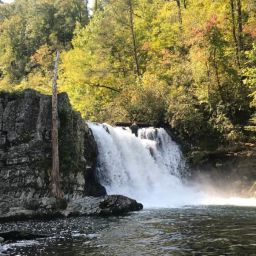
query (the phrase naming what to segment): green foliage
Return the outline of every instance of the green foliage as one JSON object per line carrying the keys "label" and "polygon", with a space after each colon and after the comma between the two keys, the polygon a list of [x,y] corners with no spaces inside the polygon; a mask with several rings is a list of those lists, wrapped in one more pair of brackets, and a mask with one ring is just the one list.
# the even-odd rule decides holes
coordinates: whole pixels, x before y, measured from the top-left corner
{"label": "green foliage", "polygon": [[112,119],[117,119],[117,118],[121,121],[125,115],[128,120],[138,120],[149,123],[153,125],[165,124],[165,115],[167,107],[167,100],[168,90],[164,82],[160,80],[156,75],[145,73],[142,78],[138,78],[137,82],[133,85],[123,90],[119,96],[117,100],[119,108],[123,109],[124,113]]}
{"label": "green foliage", "polygon": [[[244,83],[245,85],[249,87],[251,100],[250,104],[254,111],[250,119],[248,124],[245,128],[249,133],[250,139],[251,137],[254,141],[256,138],[256,114],[255,110],[256,106],[256,45],[254,42],[253,47],[252,51],[247,51],[246,54],[247,60],[246,65],[243,70],[244,78],[245,76]],[[256,33],[255,36],[256,38]]]}
{"label": "green foliage", "polygon": [[29,0],[17,0],[12,4],[0,5],[0,52],[1,56],[0,65],[0,88],[13,89],[17,84],[19,88],[31,87],[42,90],[44,92],[48,91],[47,87],[50,77],[49,73],[52,67],[52,59],[56,48],[63,49],[69,49],[75,27],[77,22],[84,26],[88,21],[88,15],[86,1],[80,0],[69,1],[67,0],[57,0],[53,1],[47,0],[41,0],[37,1]]}
{"label": "green foliage", "polygon": [[59,89],[68,93],[73,106],[87,119],[105,122],[128,121],[136,120],[153,124],[167,124],[171,126],[180,140],[184,141],[188,149],[213,149],[219,146],[234,143],[256,137],[247,133],[248,127],[254,126],[254,121],[256,102],[256,81],[255,77],[256,55],[255,39],[256,35],[256,6],[254,0],[241,0],[241,9],[237,0],[195,0],[183,1],[143,0],[97,0],[89,22],[87,9],[83,0],[61,1],[40,0],[35,3],[31,0],[16,0],[14,5],[0,5],[0,84],[1,88],[9,89],[35,88],[46,93],[50,91],[53,58],[56,47],[62,49],[59,79]]}
{"label": "green foliage", "polygon": [[246,52],[247,60],[246,66],[244,69],[244,74],[246,78],[244,79],[244,83],[249,86],[251,92],[251,96],[253,99],[251,103],[252,105],[256,107],[256,44],[253,44],[253,49],[250,51]]}
{"label": "green foliage", "polygon": [[[196,97],[191,96],[191,93],[180,86],[180,87],[176,89],[174,93],[171,94],[168,112],[168,120],[172,128],[176,133],[178,137],[183,143],[187,150],[192,149],[215,149],[220,141],[221,137],[219,133],[209,122],[209,118],[210,114],[205,103],[200,103]],[[211,137],[210,140],[207,138]]]}

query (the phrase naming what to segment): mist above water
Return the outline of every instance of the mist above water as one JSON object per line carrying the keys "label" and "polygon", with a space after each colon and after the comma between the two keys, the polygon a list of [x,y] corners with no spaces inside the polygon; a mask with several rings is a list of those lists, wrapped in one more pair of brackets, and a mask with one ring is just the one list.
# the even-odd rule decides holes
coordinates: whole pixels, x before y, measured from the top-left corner
{"label": "mist above water", "polygon": [[98,146],[99,154],[98,161],[97,174],[100,182],[106,189],[108,194],[121,194],[135,199],[143,203],[144,207],[161,207],[165,208],[174,207],[179,207],[187,205],[218,204],[216,205],[256,205],[256,199],[230,198],[226,198],[222,196],[211,195],[199,187],[201,185],[192,186],[182,180],[182,176],[185,174],[186,170],[181,151],[177,145],[163,128],[144,128],[139,130],[138,137],[131,133],[130,128],[115,127],[105,124],[98,124],[88,123],[93,133]]}

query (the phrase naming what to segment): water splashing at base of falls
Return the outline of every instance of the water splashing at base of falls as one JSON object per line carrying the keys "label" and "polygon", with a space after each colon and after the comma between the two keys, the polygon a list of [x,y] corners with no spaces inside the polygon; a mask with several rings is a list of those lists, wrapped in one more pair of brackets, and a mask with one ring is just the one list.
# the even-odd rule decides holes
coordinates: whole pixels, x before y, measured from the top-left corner
{"label": "water splashing at base of falls", "polygon": [[164,129],[160,128],[159,129],[149,128],[140,129],[138,137],[131,133],[130,128],[114,127],[107,125],[89,124],[92,130],[97,143],[99,152],[98,167],[98,176],[101,183],[106,189],[108,194],[120,194],[128,196],[142,202],[145,206],[152,207],[170,207],[193,203],[197,199],[198,195],[192,192],[182,184],[180,177],[183,164],[182,155],[178,146],[169,136]]}
{"label": "water splashing at base of falls", "polygon": [[121,194],[133,198],[142,203],[146,207],[178,207],[186,205],[215,204],[213,203],[221,204],[221,199],[216,200],[205,193],[197,191],[195,188],[183,184],[182,177],[185,167],[181,152],[178,146],[163,128],[144,128],[139,130],[138,137],[131,133],[130,128],[115,127],[105,124],[100,124],[88,123],[91,129],[97,143],[99,152],[97,174],[100,182],[106,189],[108,194]]}

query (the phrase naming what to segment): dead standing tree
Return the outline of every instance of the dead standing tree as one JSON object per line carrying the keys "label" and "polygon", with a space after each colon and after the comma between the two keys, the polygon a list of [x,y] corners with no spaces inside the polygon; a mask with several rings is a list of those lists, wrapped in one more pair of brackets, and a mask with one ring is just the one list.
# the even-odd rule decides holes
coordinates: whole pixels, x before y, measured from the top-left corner
{"label": "dead standing tree", "polygon": [[58,105],[57,88],[58,70],[58,66],[60,55],[59,51],[57,51],[55,63],[54,68],[54,73],[52,89],[52,161],[51,182],[51,191],[53,196],[57,198],[63,198],[63,193],[61,190],[60,183],[59,162],[59,156],[58,135]]}

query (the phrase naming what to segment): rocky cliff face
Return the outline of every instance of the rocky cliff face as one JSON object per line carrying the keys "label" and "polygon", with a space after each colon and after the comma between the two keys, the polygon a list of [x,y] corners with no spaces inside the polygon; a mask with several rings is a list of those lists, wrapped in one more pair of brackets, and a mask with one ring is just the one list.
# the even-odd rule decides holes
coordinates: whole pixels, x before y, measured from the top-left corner
{"label": "rocky cliff face", "polygon": [[230,195],[241,195],[247,197],[256,197],[256,149],[254,144],[250,147],[244,148],[237,152],[216,152],[211,154],[205,155],[205,159],[200,163],[194,164],[191,169],[191,178],[198,183],[205,184],[208,188],[211,187],[215,189],[213,190],[220,191],[226,193]]}
{"label": "rocky cliff face", "polygon": [[[43,95],[31,90],[27,90],[23,92],[15,94],[1,93],[0,96],[0,215],[22,205],[26,202],[36,199],[44,198],[49,196],[49,175],[51,171],[51,97]],[[66,197],[71,198],[85,196],[101,196],[106,194],[105,189],[98,183],[94,173],[97,157],[97,146],[90,130],[79,114],[72,110],[66,93],[58,95],[59,121],[60,170],[61,174],[61,185]]]}

